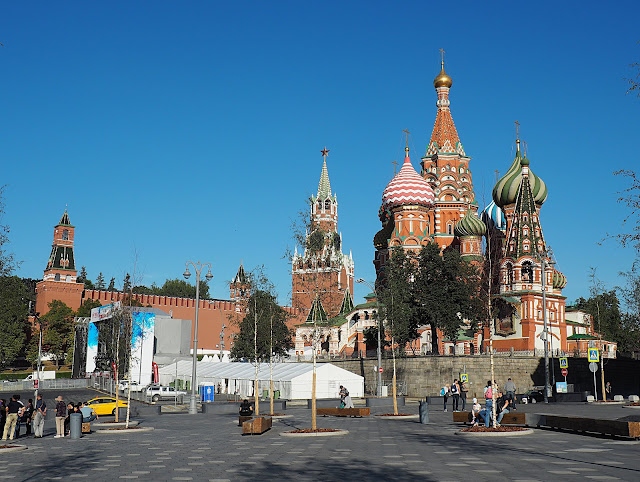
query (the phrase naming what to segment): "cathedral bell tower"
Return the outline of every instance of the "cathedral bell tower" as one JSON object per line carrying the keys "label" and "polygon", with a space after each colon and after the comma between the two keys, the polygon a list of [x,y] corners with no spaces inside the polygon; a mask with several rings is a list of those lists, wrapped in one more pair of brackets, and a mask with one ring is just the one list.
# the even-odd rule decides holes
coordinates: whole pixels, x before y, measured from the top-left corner
{"label": "cathedral bell tower", "polygon": [[36,310],[42,316],[49,311],[49,303],[54,300],[60,300],[75,311],[81,306],[84,283],[77,283],[77,273],[74,255],[74,240],[75,228],[70,222],[68,213],[66,209],[59,222],[54,228],[52,248],[44,273],[43,278],[36,286]]}

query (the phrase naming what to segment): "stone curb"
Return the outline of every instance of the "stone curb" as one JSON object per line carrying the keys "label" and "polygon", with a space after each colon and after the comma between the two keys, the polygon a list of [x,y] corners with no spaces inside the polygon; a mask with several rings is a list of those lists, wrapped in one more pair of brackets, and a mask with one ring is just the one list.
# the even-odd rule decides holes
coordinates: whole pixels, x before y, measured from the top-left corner
{"label": "stone curb", "polygon": [[337,430],[339,431],[329,432],[303,433],[299,433],[283,432],[278,435],[286,437],[321,437],[340,436],[348,434],[350,432],[347,430]]}
{"label": "stone curb", "polygon": [[455,434],[465,436],[495,437],[516,436],[533,434],[535,430],[531,429],[526,429],[526,430],[507,432],[468,432],[456,431]]}
{"label": "stone curb", "polygon": [[632,405],[623,405],[622,408],[635,409],[640,409],[640,406],[634,405],[636,406]]}
{"label": "stone curb", "polygon": [[417,414],[414,414],[410,415],[399,415],[395,416],[383,415],[375,415],[374,417],[378,419],[397,420],[418,419],[419,419],[419,415]]}
{"label": "stone curb", "polygon": [[[126,422],[94,422],[96,423],[92,423],[91,427],[96,429],[111,428],[122,427],[126,426]],[[139,423],[139,421],[130,421],[129,424],[131,426],[137,426]]]}
{"label": "stone curb", "polygon": [[[1,454],[20,451],[25,450],[28,448],[26,445],[16,445],[12,447],[0,449],[0,454]],[[7,442],[9,441],[4,441]]]}
{"label": "stone curb", "polygon": [[96,430],[96,433],[100,433],[107,434],[105,433],[113,434],[128,433],[128,434],[132,433],[136,433],[153,431],[155,429],[152,427],[139,427],[141,428],[121,429],[116,430],[114,429],[100,429]]}

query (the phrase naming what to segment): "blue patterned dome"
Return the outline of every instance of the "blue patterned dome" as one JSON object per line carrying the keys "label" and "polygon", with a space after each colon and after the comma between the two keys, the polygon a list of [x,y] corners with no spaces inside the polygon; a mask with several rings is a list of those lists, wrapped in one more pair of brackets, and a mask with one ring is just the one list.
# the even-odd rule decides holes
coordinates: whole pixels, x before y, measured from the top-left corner
{"label": "blue patterned dome", "polygon": [[494,227],[501,230],[506,230],[507,225],[506,218],[501,208],[500,209],[493,200],[489,205],[485,207],[480,216],[482,221],[489,227]]}

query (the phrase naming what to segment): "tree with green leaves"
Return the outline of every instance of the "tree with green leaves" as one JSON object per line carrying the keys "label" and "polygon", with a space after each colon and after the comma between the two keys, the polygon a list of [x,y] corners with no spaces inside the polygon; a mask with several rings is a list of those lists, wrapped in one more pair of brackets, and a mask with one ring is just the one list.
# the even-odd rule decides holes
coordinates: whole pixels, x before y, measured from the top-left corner
{"label": "tree with green leaves", "polygon": [[441,330],[447,339],[456,342],[464,319],[477,319],[480,315],[482,307],[478,298],[480,291],[480,270],[474,265],[464,260],[456,249],[447,250],[441,255],[439,246],[433,242],[422,248],[418,258],[418,270],[414,287],[414,291],[421,320],[425,320],[431,326],[432,353],[439,354],[439,342],[437,330]]}
{"label": "tree with green leaves", "polygon": [[[11,229],[8,226],[0,224],[0,276],[7,276],[11,274],[18,264],[15,260],[14,255],[6,250],[5,246],[9,243],[9,239],[8,235]],[[5,186],[0,186],[0,221],[4,214],[4,192]]]}
{"label": "tree with green leaves", "polygon": [[49,303],[49,312],[40,318],[45,328],[43,339],[43,350],[49,353],[55,358],[57,367],[59,368],[61,360],[64,360],[66,355],[73,348],[74,328],[74,311],[60,300],[55,300]]}
{"label": "tree with green leaves", "polygon": [[91,309],[101,307],[102,303],[96,300],[86,299],[78,309],[76,313],[76,317],[91,317]]}
{"label": "tree with green leaves", "polygon": [[108,286],[107,291],[112,292],[117,291],[115,285],[115,279],[116,278],[112,277]]}
{"label": "tree with green leaves", "polygon": [[77,282],[79,283],[83,283],[85,287],[85,289],[94,289],[94,286],[92,282],[88,278],[85,265],[84,267],[83,265],[80,272],[77,277]]}
{"label": "tree with green leaves", "polygon": [[28,316],[29,302],[31,298],[31,294],[22,280],[15,276],[0,276],[0,368],[4,368],[12,364],[18,357],[23,350],[27,339],[27,332],[29,327]]}
{"label": "tree with green leaves", "polygon": [[[159,288],[156,294],[164,296],[191,298],[195,298],[196,292],[195,284],[191,284],[184,280],[178,279],[174,279],[172,280],[166,280],[162,287]],[[200,299],[210,299],[209,287],[206,281],[202,280],[200,282],[199,291]]]}
{"label": "tree with green leaves", "polygon": [[126,273],[126,274],[123,281],[123,287],[122,292],[127,293],[131,290],[132,285],[131,281],[131,277],[129,273]]}
{"label": "tree with green leaves", "polygon": [[95,289],[100,290],[104,290],[106,285],[105,284],[105,280],[102,272],[100,272],[98,276],[96,278]]}
{"label": "tree with green leaves", "polygon": [[381,315],[386,322],[391,335],[397,346],[391,348],[397,350],[400,355],[404,354],[406,345],[418,338],[419,319],[416,315],[415,294],[412,285],[416,274],[415,270],[414,257],[407,254],[402,247],[393,247],[389,260],[385,266],[384,277],[377,289],[380,303],[379,307]]}
{"label": "tree with green leaves", "polygon": [[[231,357],[235,360],[247,359],[262,362],[268,361],[272,352],[274,356],[287,357],[287,351],[293,347],[292,334],[286,324],[287,314],[278,304],[274,295],[268,291],[258,289],[252,293],[247,302],[248,311],[239,324],[239,332],[235,339],[231,352]],[[254,350],[254,334],[256,334],[256,346]]]}

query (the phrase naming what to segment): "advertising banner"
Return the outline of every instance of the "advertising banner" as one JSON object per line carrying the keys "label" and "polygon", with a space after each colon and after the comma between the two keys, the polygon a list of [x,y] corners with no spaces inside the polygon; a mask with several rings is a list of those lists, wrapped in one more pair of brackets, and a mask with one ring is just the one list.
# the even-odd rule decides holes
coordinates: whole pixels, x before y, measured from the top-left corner
{"label": "advertising banner", "polygon": [[114,303],[91,309],[91,322],[95,322],[111,318],[114,312],[121,308],[121,302],[119,301]]}
{"label": "advertising banner", "polygon": [[90,374],[94,372],[96,368],[96,357],[98,353],[98,329],[95,322],[91,322],[88,324],[87,347],[86,360],[86,364],[85,373]]}
{"label": "advertising banner", "polygon": [[133,321],[131,343],[131,382],[137,382],[144,387],[152,382],[152,371],[154,340],[155,320],[155,313],[137,312],[133,312]]}

